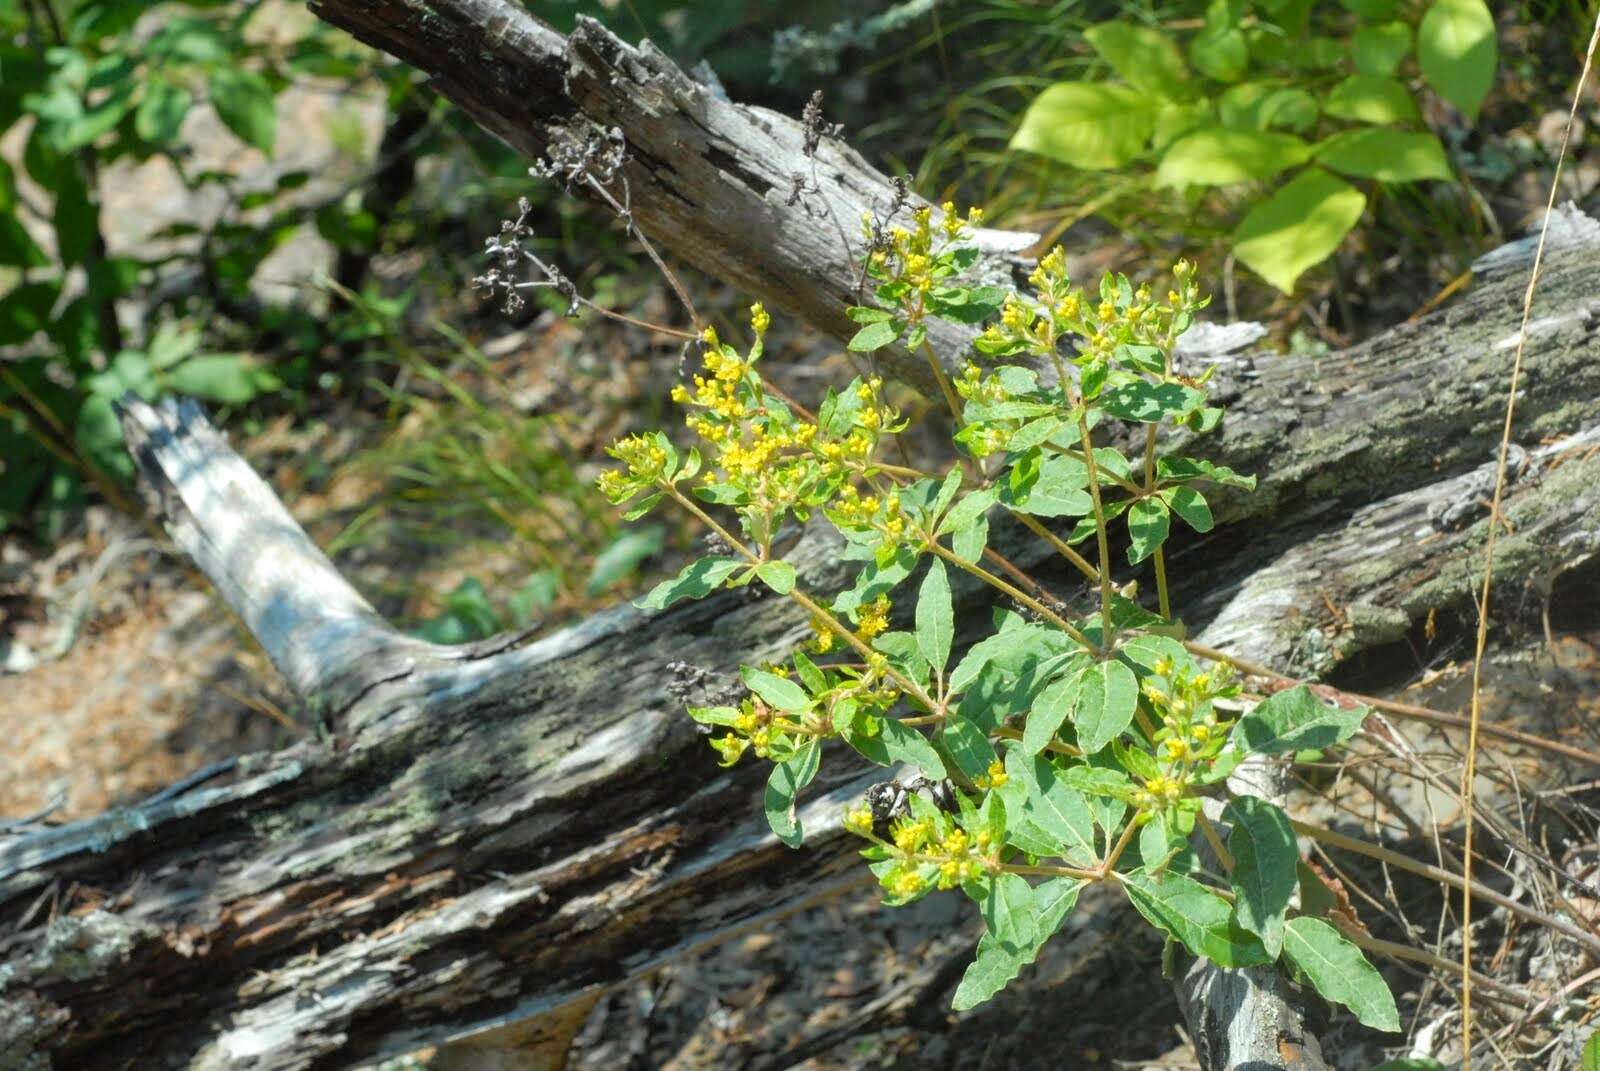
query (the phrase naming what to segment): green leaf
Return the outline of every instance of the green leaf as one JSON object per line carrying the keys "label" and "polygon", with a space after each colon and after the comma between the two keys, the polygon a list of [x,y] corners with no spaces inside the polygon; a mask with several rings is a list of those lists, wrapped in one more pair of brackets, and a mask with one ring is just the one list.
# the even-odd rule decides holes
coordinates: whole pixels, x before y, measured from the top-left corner
{"label": "green leaf", "polygon": [[1303,684],[1292,689],[1276,693],[1257,705],[1238,721],[1233,735],[1247,752],[1274,754],[1291,753],[1310,748],[1327,748],[1343,742],[1356,732],[1370,712],[1369,708],[1342,709],[1323,702]]}
{"label": "green leaf", "polygon": [[1358,73],[1346,78],[1331,90],[1324,104],[1325,111],[1332,117],[1377,125],[1420,122],[1420,114],[1411,95],[1399,81],[1389,77]]}
{"label": "green leaf", "polygon": [[[37,282],[19,285],[0,296],[0,345],[9,346],[27,341],[51,323],[51,312],[59,295],[59,287],[53,283]],[[0,217],[1,222],[11,217]],[[120,444],[120,431],[117,438]]]}
{"label": "green leaf", "polygon": [[1234,232],[1234,251],[1239,260],[1282,292],[1291,294],[1298,276],[1333,253],[1362,216],[1366,203],[1365,195],[1351,185],[1313,166],[1294,178],[1247,214]]}
{"label": "green leaf", "polygon": [[775,560],[762,563],[756,569],[756,575],[774,592],[781,595],[788,595],[793,589],[796,582],[796,571],[793,565],[785,561]]}
{"label": "green leaf", "polygon": [[1094,817],[1088,802],[1080,792],[1068,785],[1054,765],[1044,756],[1026,757],[1014,749],[1007,756],[1007,772],[1018,778],[1025,791],[1019,819],[1028,823],[1051,844],[1050,854],[1058,856],[1073,865],[1088,866],[1097,862]]}
{"label": "green leaf", "polygon": [[987,488],[973,491],[962,497],[955,505],[941,520],[936,531],[936,535],[943,535],[965,531],[982,521],[986,513],[994,504],[996,500],[995,490]]}
{"label": "green leaf", "polygon": [[1348,1007],[1364,1025],[1380,1031],[1395,1032],[1401,1030],[1398,1013],[1392,994],[1380,974],[1365,958],[1359,948],[1345,938],[1330,924],[1318,918],[1300,917],[1287,921],[1284,938],[1284,955],[1308,977],[1323,998]]}
{"label": "green leaf", "polygon": [[755,667],[741,666],[741,677],[746,686],[769,705],[778,709],[788,711],[804,711],[809,705],[809,701],[803,689],[792,681]]}
{"label": "green leaf", "polygon": [[1351,45],[1355,68],[1362,74],[1372,76],[1392,76],[1411,48],[1412,38],[1410,27],[1403,22],[1396,21],[1373,25],[1361,26],[1352,36]]}
{"label": "green leaf", "polygon": [[1202,956],[1223,967],[1243,967],[1270,963],[1272,959],[1257,937],[1237,925],[1228,901],[1192,879],[1168,870],[1158,878],[1137,870],[1122,876],[1122,883],[1136,909],[1156,927],[1176,939],[1197,956]]}
{"label": "green leaf", "polygon": [[1129,87],[1104,83],[1061,82],[1047,88],[1031,103],[1010,143],[1010,149],[1033,152],[1083,170],[1102,170],[1120,168],[1140,156],[1153,131],[1160,99]]}
{"label": "green leaf", "polygon": [[986,775],[989,767],[998,757],[986,733],[969,718],[962,716],[956,716],[949,719],[939,736],[940,743],[962,773],[971,780]]}
{"label": "green leaf", "polygon": [[80,262],[88,255],[99,232],[99,221],[97,207],[90,198],[88,189],[81,180],[76,169],[65,172],[66,180],[55,191],[56,199],[54,217],[58,251],[64,265],[69,266]]}
{"label": "green leaf", "polygon": [[867,306],[852,306],[847,309],[847,315],[852,321],[863,324],[868,324],[884,322],[894,319],[894,314],[889,310]]}
{"label": "green leaf", "polygon": [[1093,501],[1088,492],[1088,471],[1082,461],[1057,454],[1050,454],[1013,466],[1007,482],[1000,487],[1000,500],[1016,511],[1044,517],[1085,516],[1093,511]]}
{"label": "green leaf", "polygon": [[1122,21],[1108,21],[1092,26],[1083,35],[1120,78],[1135,88],[1160,97],[1177,97],[1190,78],[1188,68],[1172,38],[1159,30]]}
{"label": "green leaf", "polygon": [[1442,144],[1435,134],[1387,129],[1354,129],[1335,134],[1322,142],[1317,151],[1317,161],[1335,170],[1358,177],[1372,178],[1385,182],[1407,182],[1431,179],[1448,180],[1454,175]]}
{"label": "green leaf", "polygon": [[596,595],[618,582],[632,575],[643,561],[660,552],[664,541],[664,531],[659,525],[645,525],[624,530],[596,557],[586,584],[586,590],[589,595]]}
{"label": "green leaf", "polygon": [[868,323],[857,332],[847,344],[847,348],[854,352],[871,352],[891,344],[899,337],[904,325],[897,320],[889,319]]}
{"label": "green leaf", "polygon": [[769,825],[782,843],[791,848],[799,848],[804,837],[796,813],[796,800],[801,790],[814,778],[820,763],[820,742],[814,738],[800,746],[792,757],[773,766],[764,795],[764,808]]}
{"label": "green leaf", "polygon": [[1119,419],[1141,423],[1157,423],[1166,416],[1181,417],[1197,409],[1205,403],[1205,396],[1203,392],[1179,383],[1152,383],[1147,380],[1139,379],[1113,387],[1103,392],[1099,399],[1100,406],[1110,415]]}
{"label": "green leaf", "polygon": [[242,404],[249,401],[260,392],[259,370],[251,358],[240,354],[204,354],[188,358],[162,375],[162,384],[171,391],[227,404]]}
{"label": "green leaf", "polygon": [[1186,458],[1159,458],[1157,462],[1157,476],[1164,483],[1204,479],[1221,485],[1238,487],[1253,491],[1256,486],[1256,477],[1244,476],[1229,468],[1200,459]]}
{"label": "green leaf", "polygon": [[142,138],[156,145],[169,146],[178,138],[181,125],[193,102],[192,94],[187,88],[163,82],[152,82],[147,85],[142,99],[135,114],[135,132]]}
{"label": "green leaf", "polygon": [[1189,487],[1177,487],[1160,492],[1160,497],[1170,508],[1194,530],[1202,533],[1210,531],[1214,525],[1214,519],[1208,504],[1200,493]]}
{"label": "green leaf", "polygon": [[1590,1034],[1581,1051],[1580,1058],[1580,1071],[1600,1071],[1600,1029]]}
{"label": "green leaf", "polygon": [[1156,187],[1173,187],[1226,185],[1268,178],[1306,161],[1311,156],[1311,147],[1301,139],[1288,134],[1218,127],[1191,132],[1171,145],[1161,159],[1154,179]]}
{"label": "green leaf", "polygon": [[663,609],[682,599],[700,599],[722,586],[723,582],[745,563],[737,559],[716,557],[700,558],[683,568],[675,578],[660,583],[634,605],[644,609]]}
{"label": "green leaf", "polygon": [[1372,20],[1393,18],[1399,12],[1400,0],[1339,0],[1343,7],[1364,19]]}
{"label": "green leaf", "polygon": [[1494,20],[1484,0],[1435,0],[1418,24],[1417,45],[1419,65],[1424,78],[1439,95],[1459,109],[1469,122],[1473,122],[1494,80],[1497,61],[1497,46]]}
{"label": "green leaf", "polygon": [[1259,936],[1269,955],[1276,958],[1282,948],[1286,915],[1297,886],[1298,847],[1288,817],[1276,806],[1253,796],[1239,796],[1230,801],[1224,812],[1224,819],[1232,824],[1227,847],[1235,862],[1231,878],[1237,897],[1235,908],[1236,918],[1242,927]]}
{"label": "green leaf", "polygon": [[980,939],[974,962],[969,966],[955,992],[952,1003],[953,1010],[964,1011],[987,1001],[1017,975],[1021,968],[1033,962],[1043,945],[1060,927],[1075,905],[1082,883],[1076,879],[1062,877],[1045,882],[1032,890],[1033,910],[1036,923],[1033,942],[1021,947],[1005,945],[986,932]]}
{"label": "green leaf", "polygon": [[1269,82],[1248,82],[1229,88],[1218,98],[1218,114],[1223,126],[1248,131],[1264,131],[1279,127],[1295,132],[1304,132],[1315,124],[1319,111],[1317,99],[1304,89],[1283,86]]}
{"label": "green leaf", "polygon": [[1170,527],[1170,515],[1167,503],[1159,497],[1139,499],[1128,509],[1128,526],[1131,539],[1128,554],[1130,564],[1136,564],[1151,556],[1168,538]]}
{"label": "green leaf", "polygon": [[1047,686],[1035,697],[1026,720],[1021,748],[1029,755],[1036,755],[1051,743],[1076,704],[1084,671],[1089,667],[1086,655],[1082,660],[1076,660],[1068,671]]}
{"label": "green leaf", "polygon": [[276,117],[274,94],[268,82],[259,74],[227,64],[215,68],[209,80],[210,99],[223,123],[241,139],[270,155],[275,141]]}
{"label": "green leaf", "polygon": [[920,589],[915,610],[915,632],[918,649],[933,670],[942,671],[948,659],[953,637],[954,624],[951,594],[947,573],[942,560],[935,558],[931,563]]}
{"label": "green leaf", "polygon": [[[0,265],[26,268],[43,266],[49,262],[47,258],[12,211],[0,212]],[[5,319],[4,313],[0,313],[0,319]]]}
{"label": "green leaf", "polygon": [[1242,79],[1248,67],[1249,50],[1245,35],[1236,27],[1229,26],[1221,29],[1207,29],[1192,39],[1188,51],[1190,61],[1197,70],[1215,81],[1233,83]]}
{"label": "green leaf", "polygon": [[1111,660],[1097,663],[1083,674],[1072,716],[1077,732],[1079,745],[1085,755],[1093,755],[1126,730],[1132,721],[1137,703],[1138,685],[1133,673],[1123,662]]}
{"label": "green leaf", "polygon": [[891,718],[885,718],[881,735],[888,757],[893,761],[907,763],[918,767],[926,776],[938,780],[944,779],[947,775],[945,764],[934,747],[922,733]]}

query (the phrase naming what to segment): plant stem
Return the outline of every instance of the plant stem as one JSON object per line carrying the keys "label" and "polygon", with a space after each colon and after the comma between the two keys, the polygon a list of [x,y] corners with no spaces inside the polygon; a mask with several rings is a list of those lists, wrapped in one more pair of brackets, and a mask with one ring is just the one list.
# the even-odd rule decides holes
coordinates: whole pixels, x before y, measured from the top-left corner
{"label": "plant stem", "polygon": [[935,555],[1001,591],[1047,620],[1088,650],[1099,652],[1101,648],[1094,644],[1084,633],[1036,599],[979,566],[968,562],[936,542],[930,541],[927,546]]}
{"label": "plant stem", "polygon": [[[798,586],[790,590],[788,597],[800,605],[859,653],[869,665],[880,654],[875,651],[834,615],[804,593]],[[675,485],[669,483],[660,485],[671,497],[754,565],[764,560],[752,551],[747,546],[696,504],[680,492]],[[885,673],[901,690],[936,715],[943,717],[942,707],[918,685],[890,666],[885,666]]]}
{"label": "plant stem", "polygon": [[1097,581],[1100,576],[1099,571],[1077,551],[1035,518],[1027,514],[1012,510],[1011,515],[1060,554],[1092,581]]}
{"label": "plant stem", "polygon": [[[1144,456],[1144,496],[1149,497],[1155,494],[1155,471],[1156,449],[1159,424],[1147,424],[1147,435]],[[1171,614],[1164,560],[1164,547],[1157,547],[1153,556],[1153,566],[1157,587],[1159,611],[1162,617],[1170,620]],[[1166,359],[1170,366],[1170,356]],[[1170,343],[1167,350],[1170,355]]]}
{"label": "plant stem", "polygon": [[1097,468],[1093,454],[1092,439],[1085,412],[1080,407],[1077,417],[1096,523],[1099,561],[1099,583],[1101,606],[1103,648],[1108,651],[1114,646],[1115,638],[1112,626],[1111,613],[1112,592],[1110,570],[1110,556],[1106,517],[1100,492]]}
{"label": "plant stem", "polygon": [[1126,824],[1124,829],[1118,840],[1101,864],[1100,871],[1102,879],[1113,871],[1132,839],[1137,827],[1136,823],[1130,819]]}
{"label": "plant stem", "polygon": [[961,422],[961,408],[957,397],[929,342],[924,339],[921,349],[927,360],[933,375],[959,429]]}
{"label": "plant stem", "polygon": [[1196,816],[1197,822],[1208,844],[1216,855],[1220,864],[1226,872],[1231,874],[1235,865],[1235,860],[1225,846],[1214,826],[1202,810],[1196,810]]}

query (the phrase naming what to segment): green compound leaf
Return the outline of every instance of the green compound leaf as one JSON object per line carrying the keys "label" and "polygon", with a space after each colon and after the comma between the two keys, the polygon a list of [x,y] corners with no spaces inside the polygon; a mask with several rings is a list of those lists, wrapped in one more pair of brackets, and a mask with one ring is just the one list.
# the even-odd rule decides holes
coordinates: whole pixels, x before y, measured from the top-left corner
{"label": "green compound leaf", "polygon": [[814,738],[801,746],[789,760],[773,765],[764,794],[764,808],[769,825],[782,843],[791,848],[799,848],[804,837],[796,813],[796,800],[801,790],[814,778],[820,763],[820,742]]}
{"label": "green compound leaf", "polygon": [[1433,89],[1462,112],[1469,122],[1475,121],[1482,103],[1493,83],[1497,64],[1497,46],[1494,20],[1484,0],[1435,0],[1418,24],[1417,49],[1421,73]]}
{"label": "green compound leaf", "polygon": [[1047,87],[1030,105],[1009,145],[1011,149],[1032,152],[1084,170],[1102,170],[1122,167],[1140,155],[1153,132],[1161,98],[1124,86],[1100,83],[1064,82]]}
{"label": "green compound leaf", "polygon": [[1311,155],[1311,147],[1301,139],[1288,134],[1219,127],[1195,131],[1174,142],[1163,155],[1155,176],[1156,187],[1219,186],[1269,178],[1306,161]]}
{"label": "green compound leaf", "polygon": [[1072,717],[1077,730],[1079,744],[1085,755],[1092,755],[1101,750],[1128,728],[1132,721],[1138,698],[1138,684],[1133,672],[1122,662],[1113,660],[1097,663],[1083,674]]}
{"label": "green compound leaf", "polygon": [[1348,1007],[1364,1025],[1385,1032],[1399,1032],[1400,1024],[1394,998],[1379,972],[1365,958],[1359,948],[1342,936],[1333,926],[1317,918],[1299,917],[1288,921],[1284,937],[1284,953],[1307,977],[1325,999]]}
{"label": "green compound leaf", "polygon": [[1345,741],[1357,731],[1370,712],[1369,708],[1342,709],[1323,702],[1303,684],[1292,689],[1274,694],[1256,706],[1240,719],[1233,732],[1234,739],[1247,752],[1278,754],[1331,747]]}
{"label": "green compound leaf", "polygon": [[684,567],[676,577],[658,584],[634,605],[644,609],[663,609],[682,599],[700,599],[722,586],[723,582],[746,563],[734,558],[706,557],[697,560]]}
{"label": "green compound leaf", "polygon": [[1331,89],[1323,107],[1328,116],[1377,125],[1420,122],[1420,113],[1411,95],[1399,81],[1390,77],[1360,73],[1350,76]]}
{"label": "green compound leaf", "polygon": [[1300,275],[1332,254],[1363,215],[1367,199],[1360,190],[1314,166],[1301,173],[1255,207],[1242,220],[1233,234],[1235,255],[1252,270],[1286,294],[1291,293]]}
{"label": "green compound leaf", "polygon": [[1120,78],[1135,88],[1160,97],[1171,97],[1185,88],[1190,76],[1188,68],[1175,42],[1167,35],[1155,29],[1115,20],[1097,24],[1084,32],[1084,36]]}
{"label": "green compound leaf", "polygon": [[963,1011],[984,1003],[1013,979],[1023,967],[1033,962],[1042,946],[1060,927],[1075,906],[1082,883],[1076,879],[1061,877],[1045,882],[1031,890],[1035,924],[1034,940],[1025,946],[1007,946],[987,932],[980,939],[975,960],[967,969],[953,996],[952,1006],[955,1011]]}
{"label": "green compound leaf", "polygon": [[1431,133],[1385,129],[1356,129],[1335,134],[1322,142],[1317,151],[1317,160],[1328,167],[1349,175],[1394,183],[1427,180],[1449,180],[1454,173],[1439,137]]}
{"label": "green compound leaf", "polygon": [[1128,511],[1128,526],[1131,539],[1128,554],[1130,564],[1136,564],[1151,556],[1167,539],[1170,529],[1170,516],[1168,504],[1160,497],[1136,500]]}
{"label": "green compound leaf", "polygon": [[209,80],[210,99],[223,123],[241,139],[270,155],[273,149],[276,127],[275,99],[271,86],[262,75],[226,64],[216,68]]}
{"label": "green compound leaf", "polygon": [[869,323],[858,331],[849,341],[847,348],[854,352],[871,352],[893,343],[900,335],[905,325],[892,318]]}
{"label": "green compound leaf", "polygon": [[942,671],[948,659],[953,637],[954,623],[951,592],[946,570],[942,560],[933,559],[920,589],[915,612],[915,631],[917,646],[922,656],[935,671]]}
{"label": "green compound leaf", "polygon": [[1227,901],[1191,878],[1168,871],[1158,878],[1137,870],[1122,876],[1122,883],[1136,909],[1151,923],[1180,942],[1195,955],[1204,957],[1221,967],[1243,967],[1270,963],[1272,959],[1258,938],[1239,926]]}
{"label": "green compound leaf", "polygon": [[1240,796],[1230,801],[1224,812],[1224,819],[1232,824],[1227,846],[1235,861],[1231,882],[1237,895],[1235,911],[1239,925],[1260,937],[1269,955],[1275,958],[1282,949],[1287,911],[1298,884],[1297,868],[1299,852],[1288,816],[1273,804],[1252,796]]}
{"label": "green compound leaf", "polygon": [[756,575],[774,592],[781,595],[788,595],[793,589],[796,582],[796,570],[790,563],[778,560],[763,563],[755,568]]}
{"label": "green compound leaf", "polygon": [[792,681],[755,667],[741,666],[741,677],[746,686],[769,705],[778,709],[788,711],[803,711],[809,706],[809,700],[802,688]]}

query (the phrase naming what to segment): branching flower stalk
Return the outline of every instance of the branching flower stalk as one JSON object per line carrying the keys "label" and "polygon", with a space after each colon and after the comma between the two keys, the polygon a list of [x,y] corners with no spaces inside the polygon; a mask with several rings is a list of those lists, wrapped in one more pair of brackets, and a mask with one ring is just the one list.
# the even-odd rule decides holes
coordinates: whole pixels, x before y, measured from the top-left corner
{"label": "branching flower stalk", "polygon": [[[969,236],[979,214],[917,209],[910,230],[864,221],[876,304],[848,310],[861,327],[849,347],[865,354],[895,343],[925,353],[956,423],[957,462],[942,476],[884,463],[878,455],[904,424],[872,375],[827,392],[814,414],[777,396],[758,373],[769,317],[752,308],[753,346],[743,354],[706,329],[701,370],[672,393],[698,443],[682,452],[661,432],[622,439],[610,451],[624,466],[601,475],[600,488],[632,518],[671,500],[719,534],[732,555],[700,558],[641,601],[655,607],[754,582],[794,599],[811,616],[814,638],[782,664],[741,668],[748,696],[729,704],[689,708],[727,765],[750,753],[773,764],[766,795],[767,819],[784,843],[801,843],[796,801],[835,742],[883,765],[915,765],[933,790],[874,797],[848,810],[843,824],[867,843],[863,853],[891,905],[940,889],[959,888],[978,904],[989,931],[955,997],[958,1008],[984,1001],[1028,963],[1069,912],[1083,883],[1112,882],[1169,938],[1227,967],[1285,960],[1373,1026],[1399,1024],[1388,989],[1357,948],[1325,920],[1291,910],[1295,890],[1250,875],[1294,874],[1299,853],[1286,815],[1263,800],[1240,796],[1229,803],[1230,838],[1246,837],[1257,861],[1222,885],[1196,861],[1187,838],[1203,832],[1229,863],[1238,855],[1200,813],[1201,796],[1225,791],[1225,777],[1248,753],[1280,754],[1338,743],[1358,730],[1366,711],[1330,708],[1303,688],[1277,693],[1235,721],[1229,713],[1243,687],[1229,665],[1203,665],[1172,635],[1174,623],[1141,607],[1113,585],[1112,526],[1125,522],[1129,564],[1138,567],[1161,549],[1174,514],[1202,532],[1212,524],[1199,484],[1254,485],[1252,480],[1198,459],[1160,457],[1154,444],[1162,424],[1208,432],[1222,415],[1208,404],[1203,383],[1174,375],[1170,349],[1204,302],[1185,263],[1164,304],[1122,278],[1108,275],[1092,298],[1069,282],[1059,249],[1042,259],[1025,293],[961,282],[976,255]],[[1024,574],[988,546],[990,512],[1002,507],[1039,532],[1100,589],[1096,614],[1085,619],[1029,591]],[[826,599],[802,589],[794,565],[773,554],[778,531],[820,514],[840,533],[845,560],[859,563],[854,582]],[[994,632],[955,658],[951,568],[974,578],[1029,616],[997,609]],[[946,376],[926,342],[929,317],[986,325],[960,378]],[[1114,447],[1094,445],[1095,428],[1110,419],[1146,425],[1145,454],[1138,469]],[[909,622],[893,611],[896,590],[920,575]],[[1093,535],[1098,567],[1072,548]],[[1065,519],[1072,527],[1063,538],[1045,524]],[[988,557],[1018,583],[985,568]]]}

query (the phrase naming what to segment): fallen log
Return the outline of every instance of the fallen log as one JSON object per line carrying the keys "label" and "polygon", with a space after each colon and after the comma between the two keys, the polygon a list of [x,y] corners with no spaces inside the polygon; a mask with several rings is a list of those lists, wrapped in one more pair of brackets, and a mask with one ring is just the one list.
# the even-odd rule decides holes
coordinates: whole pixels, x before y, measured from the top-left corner
{"label": "fallen log", "polygon": [[[72,825],[26,829],[0,843],[0,1053],[16,1067],[336,1068],[433,1044],[527,1032],[541,1022],[556,1039],[600,991],[860,880],[835,817],[873,779],[870,771],[818,787],[802,809],[808,848],[783,849],[758,816],[761,770],[719,770],[669,691],[672,661],[723,672],[785,651],[806,625],[786,602],[728,594],[656,615],[621,606],[520,647],[513,638],[445,649],[396,635],[349,586],[195,408],[127,405],[129,447],[178,544],[195,558],[327,730],[315,740],[206,771],[143,803]],[[1464,604],[1464,588],[1428,584],[1447,568],[1470,571],[1473,526],[1420,555],[1400,539],[1352,567],[1371,537],[1371,510],[1391,509],[1401,526],[1489,453],[1508,373],[1522,282],[1507,272],[1438,314],[1349,350],[1313,359],[1208,354],[1232,381],[1229,419],[1203,450],[1216,461],[1262,474],[1261,491],[1220,502],[1218,532],[1185,545],[1178,607],[1205,639],[1287,670],[1297,646],[1277,631],[1224,631],[1260,615],[1285,582],[1271,568],[1322,538],[1347,549],[1348,590],[1388,614],[1384,628],[1353,633],[1340,658],[1393,633],[1396,618]],[[627,47],[589,23],[568,43],[510,5],[489,0],[361,4],[325,0],[318,12],[426,69],[484,124],[531,154],[601,124],[624,130],[630,210],[641,229],[668,250],[838,335],[856,277],[852,252],[801,205],[783,205],[787,167],[810,167],[797,123],[717,101],[647,47]],[[1551,257],[1530,337],[1519,434],[1528,443],[1586,432],[1600,394],[1589,243]],[[1543,557],[1574,553],[1595,537],[1594,512],[1528,484],[1509,503],[1532,536],[1528,555],[1507,555],[1506,579],[1527,576]],[[839,144],[816,175],[829,211],[847,222],[891,199],[889,184]],[[828,541],[810,532],[796,553],[806,585],[824,591],[844,578]],[[1007,551],[1027,568],[1043,564],[1038,551],[1003,534]],[[1021,240],[995,236],[995,272]],[[960,336],[938,339],[945,360],[960,355]],[[829,241],[788,240],[802,222]],[[963,610],[976,617],[986,608],[968,592]],[[1285,1038],[1301,1029],[1285,1004]]]}

